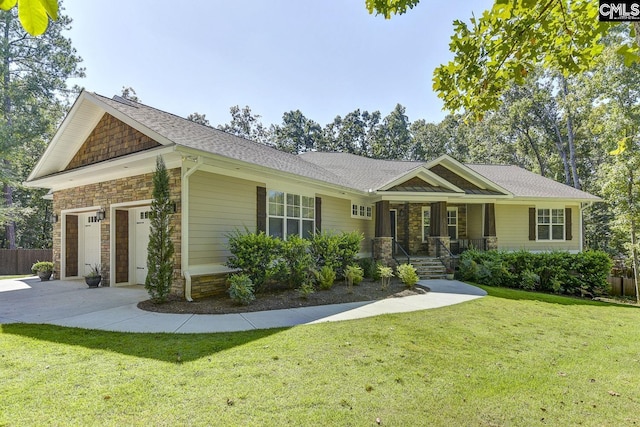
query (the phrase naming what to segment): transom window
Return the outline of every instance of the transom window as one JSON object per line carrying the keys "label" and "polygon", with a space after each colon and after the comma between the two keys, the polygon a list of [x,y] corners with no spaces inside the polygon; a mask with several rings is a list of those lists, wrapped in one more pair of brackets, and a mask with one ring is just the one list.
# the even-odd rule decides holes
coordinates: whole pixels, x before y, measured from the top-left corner
{"label": "transom window", "polygon": [[271,190],[268,199],[268,235],[285,239],[289,236],[296,235],[306,238],[313,236],[315,227],[315,198],[311,197]]}
{"label": "transom window", "polygon": [[357,203],[352,202],[351,207],[351,217],[354,218],[365,219],[372,220],[372,214],[373,210],[371,206],[365,205],[361,205]]}
{"label": "transom window", "polygon": [[537,240],[565,240],[565,209],[537,209]]}

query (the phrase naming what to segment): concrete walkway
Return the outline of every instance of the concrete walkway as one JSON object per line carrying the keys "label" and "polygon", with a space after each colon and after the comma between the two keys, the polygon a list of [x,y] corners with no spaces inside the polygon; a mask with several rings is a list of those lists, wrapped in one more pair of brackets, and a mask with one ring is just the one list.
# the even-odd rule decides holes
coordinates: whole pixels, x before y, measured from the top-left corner
{"label": "concrete walkway", "polygon": [[407,312],[447,306],[475,299],[486,295],[485,291],[458,281],[438,280],[423,280],[418,285],[427,286],[431,291],[426,294],[397,298],[390,298],[373,302],[361,302],[235,314],[211,315],[185,314],[166,314],[143,311],[137,308],[138,302],[148,299],[148,294],[142,286],[88,288],[83,281],[60,281],[40,282],[38,277],[18,280],[0,280],[0,324],[23,322],[28,323],[43,323],[63,326],[126,332],[211,333],[287,327],[305,324],[356,319],[390,313]]}

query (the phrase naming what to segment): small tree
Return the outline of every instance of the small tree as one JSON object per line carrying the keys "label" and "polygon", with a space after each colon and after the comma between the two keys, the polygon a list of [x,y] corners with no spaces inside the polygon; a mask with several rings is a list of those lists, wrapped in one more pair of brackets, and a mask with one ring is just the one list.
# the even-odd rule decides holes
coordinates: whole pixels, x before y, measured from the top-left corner
{"label": "small tree", "polygon": [[174,212],[170,199],[169,176],[164,162],[161,156],[157,156],[156,171],[153,177],[153,200],[151,206],[150,230],[147,260],[148,271],[145,283],[145,287],[153,301],[157,303],[166,302],[173,282],[173,264],[174,246],[171,238],[170,215]]}

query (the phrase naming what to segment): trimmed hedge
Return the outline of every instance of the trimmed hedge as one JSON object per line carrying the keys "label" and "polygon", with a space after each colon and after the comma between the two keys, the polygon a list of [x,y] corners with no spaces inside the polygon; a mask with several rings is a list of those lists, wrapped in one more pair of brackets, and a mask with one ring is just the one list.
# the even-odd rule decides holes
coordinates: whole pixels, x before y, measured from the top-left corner
{"label": "trimmed hedge", "polygon": [[587,251],[575,254],[560,252],[533,253],[525,251],[510,252],[494,251],[481,252],[476,250],[468,250],[461,255],[458,274],[461,279],[491,286],[500,286],[573,295],[581,295],[588,293],[595,295],[602,295],[608,293],[609,287],[607,279],[612,263],[608,255],[602,251]]}
{"label": "trimmed hedge", "polygon": [[293,289],[309,282],[314,276],[313,272],[324,267],[329,268],[342,278],[347,267],[356,263],[356,257],[359,251],[363,235],[358,232],[345,232],[337,234],[319,233],[309,240],[296,236],[292,236],[286,241],[266,235],[264,232],[252,233],[247,230],[243,232],[237,230],[227,236],[229,240],[229,248],[232,254],[228,259],[227,266],[240,269],[251,279],[257,293],[263,290],[273,283],[280,282],[288,284]]}

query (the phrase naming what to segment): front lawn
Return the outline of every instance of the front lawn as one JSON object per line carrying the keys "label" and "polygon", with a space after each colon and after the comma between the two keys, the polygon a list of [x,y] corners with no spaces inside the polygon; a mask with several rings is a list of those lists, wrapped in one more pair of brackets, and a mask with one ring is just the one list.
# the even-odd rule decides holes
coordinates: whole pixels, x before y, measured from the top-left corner
{"label": "front lawn", "polygon": [[169,334],[126,334],[38,325],[0,325],[0,385],[0,426],[47,425],[377,425],[377,421],[386,426],[429,425],[501,426],[506,425],[640,425],[640,310],[634,308],[506,289],[487,288],[489,297],[441,309],[285,329],[226,334],[173,335]]}

